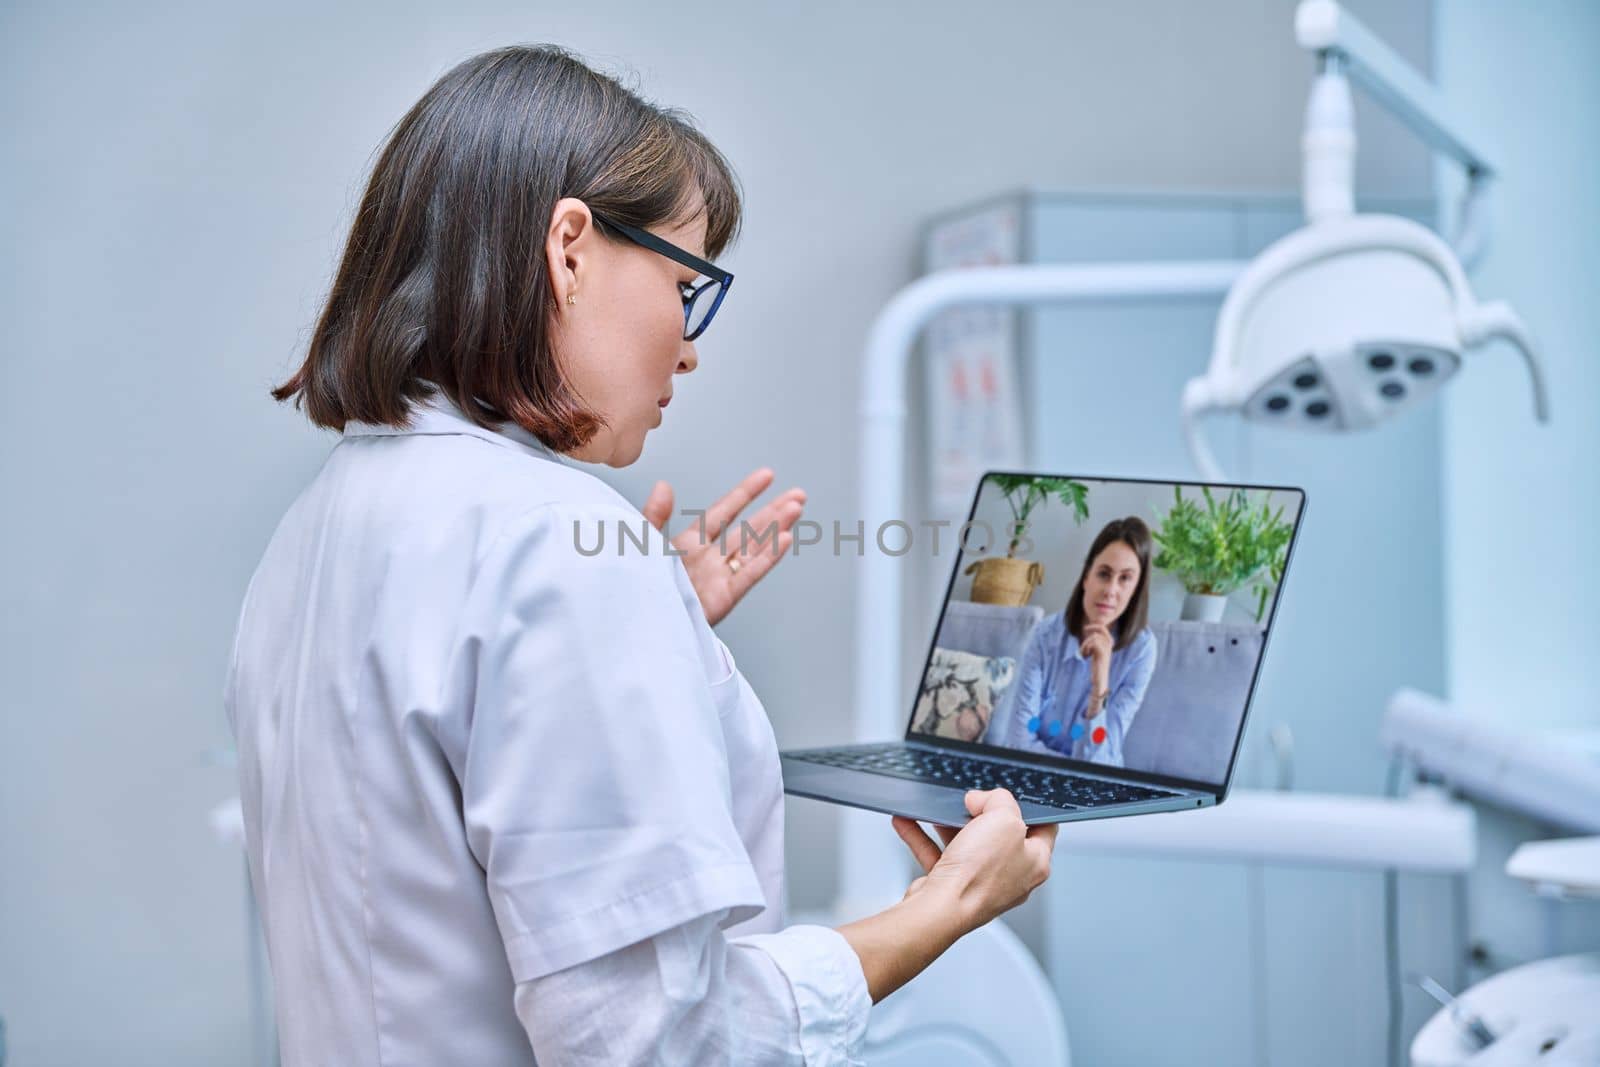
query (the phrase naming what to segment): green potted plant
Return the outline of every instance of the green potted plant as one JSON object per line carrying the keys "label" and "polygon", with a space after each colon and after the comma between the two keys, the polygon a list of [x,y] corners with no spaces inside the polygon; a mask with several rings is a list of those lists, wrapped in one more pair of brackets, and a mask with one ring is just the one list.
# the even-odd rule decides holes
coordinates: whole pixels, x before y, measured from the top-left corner
{"label": "green potted plant", "polygon": [[964,572],[973,576],[971,600],[975,602],[1013,606],[1025,606],[1044,577],[1043,565],[1035,561],[1016,558],[1015,554],[1038,508],[1055,499],[1071,509],[1076,524],[1080,524],[1088,518],[1087,498],[1089,489],[1085,484],[1066,478],[990,474],[991,481],[1001,490],[1012,513],[1012,520],[1007,529],[1008,546],[1005,556],[987,557],[973,562]]}
{"label": "green potted plant", "polygon": [[1208,488],[1202,487],[1203,504],[1184,497],[1180,488],[1174,486],[1174,502],[1152,534],[1160,549],[1152,564],[1177,576],[1187,592],[1181,616],[1184,620],[1221,621],[1228,595],[1257,579],[1257,621],[1264,610],[1266,599],[1281,574],[1293,526],[1283,519],[1284,507],[1271,510],[1269,492],[1253,507],[1244,490],[1234,489],[1219,499]]}
{"label": "green potted plant", "polygon": [[1266,573],[1259,578],[1254,588],[1256,595],[1255,622],[1262,622],[1270,598],[1283,576],[1287,555],[1287,543],[1268,567]]}

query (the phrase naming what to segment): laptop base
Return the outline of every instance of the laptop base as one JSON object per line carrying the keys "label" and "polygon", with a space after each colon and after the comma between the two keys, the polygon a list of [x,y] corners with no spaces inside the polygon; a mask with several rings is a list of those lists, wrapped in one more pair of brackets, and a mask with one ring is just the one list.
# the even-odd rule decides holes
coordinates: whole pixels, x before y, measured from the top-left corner
{"label": "laptop base", "polygon": [[[818,753],[873,753],[903,749],[938,753],[938,747],[903,743],[891,745],[844,746],[780,753],[785,793],[905,817],[937,825],[960,826],[971,819],[965,808],[966,788],[872,771],[815,762],[804,757]],[[1164,790],[1168,795],[1141,801],[1073,807],[1059,806],[1021,797],[1017,800],[1027,826],[1205,807],[1216,804],[1215,794],[1178,790]],[[982,755],[980,759],[1000,767],[1028,766]]]}

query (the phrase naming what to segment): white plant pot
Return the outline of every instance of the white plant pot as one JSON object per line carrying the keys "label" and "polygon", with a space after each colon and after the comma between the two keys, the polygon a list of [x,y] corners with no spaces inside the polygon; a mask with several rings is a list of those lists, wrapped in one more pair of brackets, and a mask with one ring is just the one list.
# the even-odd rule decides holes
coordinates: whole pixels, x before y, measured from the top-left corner
{"label": "white plant pot", "polygon": [[1219,622],[1223,620],[1228,598],[1220,595],[1189,593],[1185,598],[1180,618],[1185,621]]}

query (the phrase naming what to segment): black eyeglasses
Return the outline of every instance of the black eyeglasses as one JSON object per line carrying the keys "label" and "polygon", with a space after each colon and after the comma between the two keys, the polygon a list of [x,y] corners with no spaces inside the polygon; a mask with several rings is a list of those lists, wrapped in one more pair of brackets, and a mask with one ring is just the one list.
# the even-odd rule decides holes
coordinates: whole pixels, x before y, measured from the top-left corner
{"label": "black eyeglasses", "polygon": [[683,340],[693,341],[704,332],[711,322],[733,280],[732,274],[644,230],[611,219],[591,209],[591,217],[637,244],[695,270],[709,280],[697,285],[680,282],[679,287],[684,306],[685,323]]}

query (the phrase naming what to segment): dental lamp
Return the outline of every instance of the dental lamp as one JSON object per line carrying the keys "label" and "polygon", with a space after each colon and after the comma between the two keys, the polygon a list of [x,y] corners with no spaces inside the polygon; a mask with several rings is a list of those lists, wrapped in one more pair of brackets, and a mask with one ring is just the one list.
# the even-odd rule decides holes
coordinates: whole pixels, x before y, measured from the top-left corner
{"label": "dental lamp", "polygon": [[[1460,257],[1475,258],[1484,244],[1483,195],[1494,168],[1458,131],[1463,128],[1432,86],[1332,0],[1303,0],[1295,15],[1299,46],[1317,54],[1321,68],[1309,96],[1303,142],[1303,198],[1307,225],[1266,248],[1239,276],[1222,304],[1208,371],[1186,384],[1180,409],[1185,439],[1198,468],[1208,481],[1224,478],[1199,428],[1201,415],[1231,411],[1257,423],[1332,433],[1366,429],[1425,402],[1459,371],[1466,354],[1500,338],[1520,350],[1531,375],[1536,418],[1548,421],[1547,398],[1536,346],[1521,318],[1504,302],[1479,303],[1467,281]],[[1353,183],[1356,142],[1350,84],[1352,78],[1431,146],[1459,160],[1469,176],[1454,247],[1424,226],[1397,216],[1355,213]]]}

